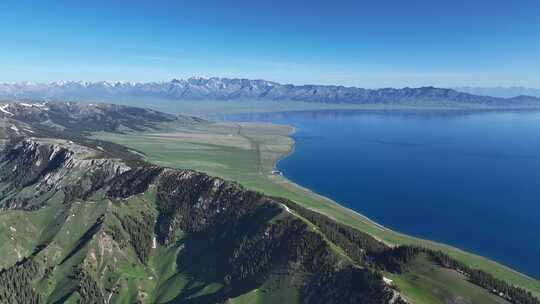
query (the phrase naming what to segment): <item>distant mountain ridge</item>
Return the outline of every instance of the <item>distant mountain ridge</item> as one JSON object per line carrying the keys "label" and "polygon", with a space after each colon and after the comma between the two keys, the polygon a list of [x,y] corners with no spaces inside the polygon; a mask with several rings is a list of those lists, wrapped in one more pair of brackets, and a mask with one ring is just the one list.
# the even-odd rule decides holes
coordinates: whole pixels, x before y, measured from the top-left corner
{"label": "distant mountain ridge", "polygon": [[267,100],[285,100],[339,104],[366,104],[447,107],[540,107],[540,98],[528,96],[519,96],[511,98],[502,98],[469,94],[450,89],[432,87],[406,88],[397,89],[393,88],[369,89],[331,85],[300,85],[284,84],[263,80],[236,79],[230,78],[207,78],[194,77],[186,79],[158,82],[137,83],[127,82],[106,82],[63,81],[43,84],[31,83],[0,84],[0,99],[22,99],[26,98],[44,100],[111,100],[121,98],[158,98],[174,100],[233,100],[244,99]]}
{"label": "distant mountain ridge", "polygon": [[509,98],[517,96],[524,95],[536,97],[540,97],[540,88],[533,88],[517,86],[507,87],[479,87],[466,86],[462,87],[455,87],[451,89],[471,94],[491,96],[505,98]]}

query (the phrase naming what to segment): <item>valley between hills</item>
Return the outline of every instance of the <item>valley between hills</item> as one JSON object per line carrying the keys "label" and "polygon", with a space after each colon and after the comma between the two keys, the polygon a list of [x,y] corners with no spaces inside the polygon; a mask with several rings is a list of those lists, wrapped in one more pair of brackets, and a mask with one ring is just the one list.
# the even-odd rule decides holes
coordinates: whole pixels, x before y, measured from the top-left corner
{"label": "valley between hills", "polygon": [[273,171],[276,161],[292,151],[291,127],[276,125],[240,123],[215,123],[193,117],[175,116],[146,109],[103,104],[51,103],[12,103],[1,105],[1,133],[3,140],[0,169],[0,255],[6,257],[0,264],[0,302],[5,303],[398,303],[539,303],[540,282],[485,258],[445,245],[404,235],[381,226],[367,218],[295,184]]}

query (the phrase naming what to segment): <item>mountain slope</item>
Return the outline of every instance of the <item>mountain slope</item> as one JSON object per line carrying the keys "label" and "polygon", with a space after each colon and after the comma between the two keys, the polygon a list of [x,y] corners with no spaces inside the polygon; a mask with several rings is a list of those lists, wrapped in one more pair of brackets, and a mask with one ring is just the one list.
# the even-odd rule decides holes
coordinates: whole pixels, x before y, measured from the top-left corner
{"label": "mountain slope", "polygon": [[[116,114],[117,108],[106,105],[83,110],[51,110],[51,105],[43,106],[39,116],[29,105],[10,104],[5,110],[11,114],[1,117],[0,132],[5,139],[0,157],[0,255],[0,303],[218,303],[405,303],[402,295],[386,276],[420,286],[419,293],[438,294],[423,285],[428,280],[417,277],[429,271],[428,278],[441,286],[446,301],[474,290],[475,303],[539,303],[530,293],[462,264],[442,253],[415,247],[391,247],[367,234],[285,199],[271,197],[244,189],[241,185],[193,171],[165,168],[146,163],[138,153],[120,146],[59,131],[58,127],[75,119],[86,121],[117,115],[126,119],[125,126],[162,117],[162,113],[153,113],[150,119],[142,109],[133,119],[127,117],[135,110],[127,108]],[[85,133],[103,130],[101,124],[80,124],[79,132]],[[54,112],[54,126],[43,125],[42,116],[52,117]],[[188,118],[184,123],[207,123]],[[68,103],[59,103],[59,109],[70,108]],[[15,111],[19,106],[28,109],[28,113]]]}
{"label": "mountain slope", "polygon": [[[168,169],[145,165],[130,167],[124,160],[99,158],[99,152],[88,147],[62,141],[52,143],[35,138],[9,145],[2,157],[1,171],[3,194],[0,206],[4,210],[0,216],[9,227],[10,238],[3,246],[10,259],[3,260],[0,280],[12,280],[23,286],[23,290],[3,286],[0,295],[1,303],[16,303],[22,299],[38,302],[52,302],[78,299],[83,303],[129,300],[150,303],[159,298],[164,302],[201,303],[223,302],[267,284],[279,289],[290,283],[295,284],[286,288],[290,302],[321,298],[320,289],[309,287],[320,283],[328,276],[345,275],[341,280],[354,280],[365,285],[341,291],[364,303],[386,303],[392,299],[394,292],[385,285],[380,274],[356,266],[345,256],[334,250],[324,236],[277,201],[243,189],[239,185],[194,172]],[[170,254],[167,267],[173,269],[167,274],[157,270],[155,255]],[[31,227],[20,226],[15,220],[22,216],[30,218]],[[50,221],[33,221],[32,217],[40,217],[44,212],[50,216]],[[180,278],[185,284],[170,284]],[[336,289],[341,288],[352,284],[339,284]]]}
{"label": "mountain slope", "polygon": [[35,127],[41,126],[59,130],[68,133],[78,134],[85,131],[124,131],[128,130],[141,131],[150,128],[154,128],[157,123],[169,122],[180,119],[186,120],[190,120],[190,117],[178,117],[148,109],[139,108],[112,104],[96,103],[91,104],[68,102],[30,102],[4,103],[0,103],[0,117],[8,118],[24,123],[31,124]]}
{"label": "mountain slope", "polygon": [[169,82],[132,83],[126,82],[58,82],[46,84],[23,83],[19,84],[0,84],[0,98],[11,99],[19,99],[24,98],[54,100],[123,100],[131,98],[156,98],[178,100],[234,100],[239,99],[262,100],[285,100],[328,103],[351,104],[370,104],[442,107],[540,107],[540,99],[536,97],[524,96],[509,98],[492,97],[470,94],[448,89],[429,87],[396,89],[392,88],[374,89],[326,85],[286,85],[263,80],[234,79],[224,78],[190,78],[186,80],[173,80]]}

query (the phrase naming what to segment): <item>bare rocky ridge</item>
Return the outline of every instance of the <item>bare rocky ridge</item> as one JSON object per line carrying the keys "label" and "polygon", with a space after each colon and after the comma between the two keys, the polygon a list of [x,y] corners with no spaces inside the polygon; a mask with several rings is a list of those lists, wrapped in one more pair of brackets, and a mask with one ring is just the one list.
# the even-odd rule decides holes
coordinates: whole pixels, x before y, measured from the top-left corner
{"label": "bare rocky ridge", "polygon": [[112,131],[133,130],[140,131],[145,129],[152,128],[158,123],[169,122],[179,119],[178,117],[149,109],[101,103],[52,102],[37,102],[27,101],[25,102],[12,102],[0,103],[0,117],[12,119],[35,126],[39,125],[43,127],[47,127],[61,131],[73,133],[96,131]]}

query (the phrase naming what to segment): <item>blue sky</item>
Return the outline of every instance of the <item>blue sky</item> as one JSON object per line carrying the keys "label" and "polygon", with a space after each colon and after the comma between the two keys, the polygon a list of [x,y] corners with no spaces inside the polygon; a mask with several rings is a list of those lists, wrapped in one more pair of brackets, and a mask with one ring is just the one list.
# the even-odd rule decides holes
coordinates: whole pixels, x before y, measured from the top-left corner
{"label": "blue sky", "polygon": [[74,80],[160,81],[193,76],[210,76],[260,78],[287,83],[340,84],[367,87],[395,87],[428,85],[443,86],[507,86],[516,85],[540,87],[540,1],[462,0],[329,1],[237,1],[233,0],[179,1],[17,1],[5,0],[0,3],[0,82]]}

